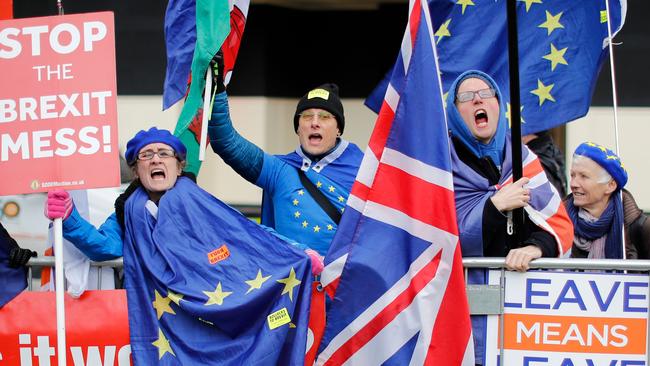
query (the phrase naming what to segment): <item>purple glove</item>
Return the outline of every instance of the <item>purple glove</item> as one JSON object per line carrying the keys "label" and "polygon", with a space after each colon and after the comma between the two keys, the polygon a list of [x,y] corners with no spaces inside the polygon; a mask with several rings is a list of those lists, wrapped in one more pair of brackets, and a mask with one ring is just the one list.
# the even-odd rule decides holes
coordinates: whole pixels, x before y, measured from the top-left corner
{"label": "purple glove", "polygon": [[324,266],[324,258],[318,254],[319,253],[311,249],[307,249],[306,248],[305,253],[310,257],[312,266],[312,275],[316,276],[320,274],[323,270]]}
{"label": "purple glove", "polygon": [[73,202],[68,192],[64,190],[54,190],[48,192],[48,196],[47,201],[45,207],[45,215],[48,219],[53,220],[57,218],[61,218],[64,220],[68,218],[72,210],[73,206]]}

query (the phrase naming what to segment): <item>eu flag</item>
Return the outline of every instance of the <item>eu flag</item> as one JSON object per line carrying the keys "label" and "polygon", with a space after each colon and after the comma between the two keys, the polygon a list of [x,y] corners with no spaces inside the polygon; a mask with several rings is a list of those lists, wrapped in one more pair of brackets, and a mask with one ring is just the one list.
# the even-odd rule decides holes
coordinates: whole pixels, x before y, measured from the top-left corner
{"label": "eu flag", "polygon": [[158,206],[149,201],[146,193],[140,189],[127,201],[124,258],[128,302],[131,348],[136,365],[248,365],[303,364],[305,355],[311,283],[310,261],[305,254],[274,236],[198,187],[187,178],[179,178],[175,186],[162,197]]}
{"label": "eu flag", "polygon": [[9,256],[11,249],[17,247],[16,243],[9,235],[5,228],[0,223],[0,307],[4,306],[6,303],[10,301],[27,287],[27,270],[25,267],[17,268],[9,268]]}
{"label": "eu flag", "polygon": [[451,158],[431,24],[425,0],[411,0],[408,24],[377,122],[347,203],[346,209],[328,254],[321,280],[327,291],[336,294],[327,314],[327,322],[316,365],[408,365],[465,366],[474,365],[469,311],[463,278],[463,272],[455,210]]}
{"label": "eu flag", "polygon": [[[584,116],[588,111],[599,71],[603,62],[608,57],[607,42],[607,17],[605,0],[558,1],[542,0],[518,0],[517,4],[522,132],[526,134],[548,129]],[[492,76],[499,85],[506,101],[508,120],[510,115],[506,5],[506,0],[430,0],[431,17],[437,29],[435,33],[444,92],[448,90],[451,84],[462,72],[472,69],[481,70]],[[609,0],[611,27],[613,34],[619,31],[623,24],[627,7],[626,0]],[[372,109],[378,112],[387,83],[385,79],[367,99],[366,104]]]}

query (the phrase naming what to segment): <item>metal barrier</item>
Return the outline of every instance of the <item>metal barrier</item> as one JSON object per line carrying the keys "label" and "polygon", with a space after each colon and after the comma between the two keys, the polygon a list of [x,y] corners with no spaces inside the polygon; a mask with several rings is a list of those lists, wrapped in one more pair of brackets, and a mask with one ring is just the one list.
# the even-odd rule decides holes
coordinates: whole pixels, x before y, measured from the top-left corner
{"label": "metal barrier", "polygon": [[[468,269],[499,269],[501,273],[499,285],[485,285],[467,284],[467,294],[471,315],[499,315],[504,314],[505,294],[505,258],[463,258],[463,264],[466,278]],[[569,259],[543,258],[535,260],[530,263],[530,269],[549,269],[569,271],[632,271],[636,273],[645,273],[650,277],[650,260],[621,260],[605,259],[601,260],[587,259]],[[39,257],[30,259],[28,263],[29,269],[29,290],[31,290],[32,274],[32,267],[54,267],[54,257]],[[91,265],[100,267],[105,266],[121,269],[123,265],[122,257],[117,259],[103,262],[91,262]],[[501,357],[503,361],[504,332],[500,332]],[[500,316],[499,327],[503,329],[504,316]],[[647,364],[650,365],[650,355],[646,354]],[[650,311],[648,311],[648,324],[650,324]],[[650,337],[648,337],[648,349],[650,349]],[[647,293],[650,300],[650,286]],[[98,275],[100,282],[102,277]],[[98,287],[102,286],[99,282]]]}
{"label": "metal barrier", "polygon": [[[530,269],[550,269],[573,270],[596,270],[601,271],[605,270],[622,271],[647,272],[650,277],[650,260],[636,260],[602,259],[598,260],[590,259],[569,259],[543,258],[532,261],[530,264]],[[504,294],[502,285],[479,285],[467,284],[467,294],[470,307],[470,313],[474,315],[498,315],[503,314],[503,298]],[[471,268],[496,269],[501,269],[501,283],[503,283],[505,268],[505,258],[488,258],[476,257],[474,258],[463,258],[463,264],[465,271],[465,278],[467,279],[467,270]]]}
{"label": "metal barrier", "polygon": [[[625,260],[603,259],[599,260],[589,259],[569,259],[543,258],[532,261],[530,264],[530,269],[552,269],[575,270],[605,270],[624,271],[647,272],[650,277],[650,260]],[[501,269],[505,274],[505,258],[490,258],[476,257],[474,258],[463,258],[463,264],[466,273],[469,268]],[[478,292],[487,291],[488,294],[492,294],[491,288],[485,289],[481,287],[489,285],[467,285],[472,287],[473,291],[468,293],[468,299],[473,310],[472,314],[500,314],[504,311],[501,307],[496,313],[490,305],[484,307],[478,299],[472,296],[482,296],[473,290],[478,288]],[[29,269],[28,273],[30,282],[32,279],[32,267],[54,267],[54,257],[45,256],[30,259],[27,265]],[[91,266],[103,267],[104,266],[119,269],[123,268],[123,261],[121,257],[117,259],[101,262],[91,262]],[[467,278],[467,272],[464,277]],[[499,288],[499,297],[501,296]],[[472,286],[480,286],[475,288]]]}
{"label": "metal barrier", "polygon": [[[31,258],[27,264],[28,270],[28,290],[31,291],[33,290],[33,268],[35,267],[39,268],[48,267],[54,268],[55,264],[55,257],[51,256],[43,256],[41,257]],[[101,288],[101,267],[111,267],[117,269],[121,269],[123,266],[123,261],[122,257],[117,259],[100,262],[95,262],[91,261],[90,265],[95,267],[99,267],[99,272],[98,279],[97,288]]]}

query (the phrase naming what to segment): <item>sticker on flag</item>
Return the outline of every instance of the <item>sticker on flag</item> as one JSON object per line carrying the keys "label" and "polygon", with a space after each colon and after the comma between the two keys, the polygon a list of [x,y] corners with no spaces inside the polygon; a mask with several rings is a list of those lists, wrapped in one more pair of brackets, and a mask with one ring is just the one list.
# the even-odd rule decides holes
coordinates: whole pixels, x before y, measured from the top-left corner
{"label": "sticker on flag", "polygon": [[267,318],[267,322],[271,330],[275,329],[283,325],[287,324],[291,322],[290,316],[286,308],[283,308],[271,314]]}

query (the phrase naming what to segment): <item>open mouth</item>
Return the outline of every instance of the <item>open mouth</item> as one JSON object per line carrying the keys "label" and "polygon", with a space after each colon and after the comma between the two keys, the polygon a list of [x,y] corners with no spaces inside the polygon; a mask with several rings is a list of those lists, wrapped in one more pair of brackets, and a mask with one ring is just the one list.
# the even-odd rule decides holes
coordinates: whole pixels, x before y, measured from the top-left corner
{"label": "open mouth", "polygon": [[152,170],[150,175],[153,180],[164,180],[166,176],[165,172],[161,169],[156,169]]}
{"label": "open mouth", "polygon": [[322,140],[322,135],[318,133],[314,133],[309,135],[309,142],[313,144],[316,144],[321,142]]}
{"label": "open mouth", "polygon": [[482,109],[480,109],[476,111],[474,115],[475,119],[475,123],[478,129],[479,128],[483,128],[487,126],[488,124],[488,117],[486,111]]}

